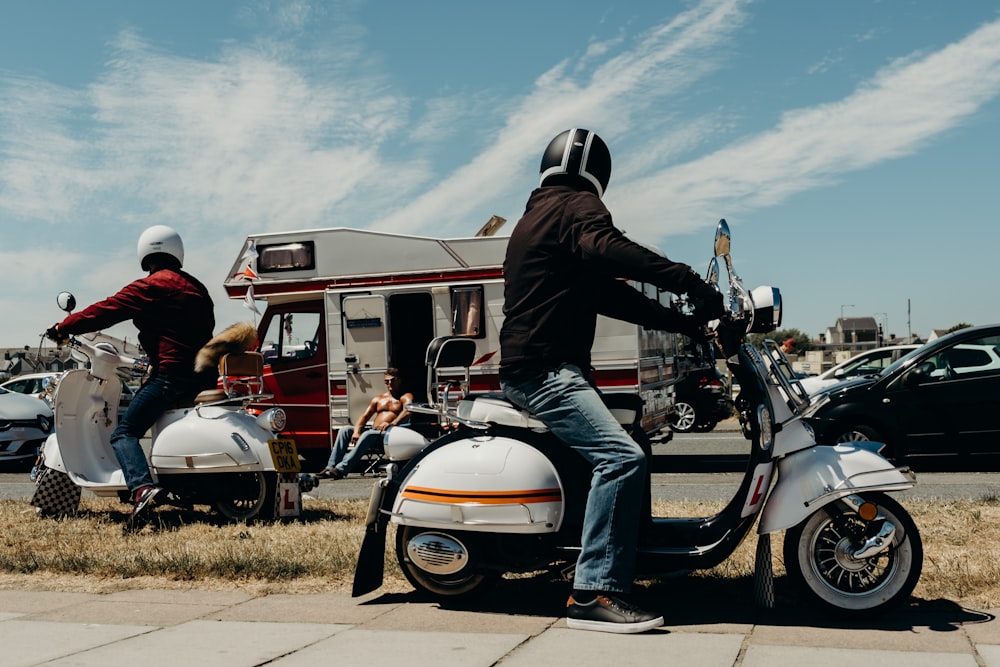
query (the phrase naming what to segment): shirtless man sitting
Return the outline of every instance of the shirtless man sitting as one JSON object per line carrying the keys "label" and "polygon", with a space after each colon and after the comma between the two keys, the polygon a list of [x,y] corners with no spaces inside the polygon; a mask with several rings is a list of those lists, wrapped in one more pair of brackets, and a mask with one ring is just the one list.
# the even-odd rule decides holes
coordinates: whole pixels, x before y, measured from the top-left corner
{"label": "shirtless man sitting", "polygon": [[[402,379],[397,369],[391,367],[385,371],[384,380],[387,388],[385,392],[373,398],[366,410],[358,419],[355,425],[342,428],[338,433],[327,466],[317,475],[322,478],[341,479],[354,470],[362,458],[371,450],[382,445],[384,433],[388,428],[406,423],[410,414],[407,406],[415,400],[411,392],[402,393]],[[371,422],[370,428],[364,428]]]}

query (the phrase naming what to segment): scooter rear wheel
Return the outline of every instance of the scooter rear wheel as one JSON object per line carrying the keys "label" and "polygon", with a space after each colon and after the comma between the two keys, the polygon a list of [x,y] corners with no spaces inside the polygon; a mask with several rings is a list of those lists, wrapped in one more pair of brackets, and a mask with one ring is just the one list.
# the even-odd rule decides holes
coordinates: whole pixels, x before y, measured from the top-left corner
{"label": "scooter rear wheel", "polygon": [[500,577],[499,572],[478,570],[480,536],[473,533],[454,532],[407,526],[399,526],[396,532],[396,551],[398,563],[407,580],[419,591],[437,598],[466,599],[480,595],[493,587]]}
{"label": "scooter rear wheel", "polygon": [[908,599],[920,577],[923,556],[921,539],[913,519],[898,503],[883,493],[862,494],[863,499],[876,505],[879,516],[892,523],[896,529],[891,541],[875,554],[855,559],[851,552],[867,539],[874,535],[883,522],[878,519],[866,521],[844,502],[834,502],[818,510],[801,523],[786,532],[783,551],[786,569],[791,580],[809,597],[827,610],[847,615],[863,615],[881,612]]}
{"label": "scooter rear wheel", "polygon": [[215,500],[213,506],[215,510],[232,522],[244,522],[249,523],[257,520],[268,521],[274,519],[276,508],[277,478],[276,473],[259,471],[234,475],[234,479],[229,482],[232,486],[229,497]]}

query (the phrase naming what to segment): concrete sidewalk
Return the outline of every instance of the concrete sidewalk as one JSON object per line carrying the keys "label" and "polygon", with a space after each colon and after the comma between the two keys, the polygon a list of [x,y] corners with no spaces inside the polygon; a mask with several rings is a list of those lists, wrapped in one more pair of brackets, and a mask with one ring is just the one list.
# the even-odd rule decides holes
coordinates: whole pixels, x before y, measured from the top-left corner
{"label": "concrete sidewalk", "polygon": [[732,592],[710,585],[680,586],[665,628],[642,635],[630,636],[568,630],[552,588],[505,584],[467,609],[417,601],[414,594],[375,594],[356,599],[337,593],[256,596],[242,591],[164,590],[144,589],[102,594],[0,589],[0,664],[9,667],[36,665],[117,666],[155,666],[348,665],[521,666],[655,665],[771,667],[775,665],[905,665],[909,667],[1000,667],[1000,626],[995,611],[968,610],[948,601],[920,601],[865,623],[842,624],[795,606],[769,611],[755,611],[749,601],[735,606]]}

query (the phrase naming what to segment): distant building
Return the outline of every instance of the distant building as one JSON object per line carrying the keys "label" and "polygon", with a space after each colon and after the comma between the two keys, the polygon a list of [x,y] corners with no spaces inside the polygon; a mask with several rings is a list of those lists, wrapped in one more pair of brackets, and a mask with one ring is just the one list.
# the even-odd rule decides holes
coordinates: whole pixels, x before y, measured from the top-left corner
{"label": "distant building", "polygon": [[0,381],[27,373],[50,372],[60,372],[81,366],[70,354],[69,348],[54,349],[44,347],[40,349],[22,348],[8,348],[2,349],[3,357],[0,361]]}
{"label": "distant building", "polygon": [[863,317],[839,318],[833,328],[827,328],[824,339],[827,346],[841,346],[859,349],[868,349],[879,346],[880,341],[878,324],[873,316]]}

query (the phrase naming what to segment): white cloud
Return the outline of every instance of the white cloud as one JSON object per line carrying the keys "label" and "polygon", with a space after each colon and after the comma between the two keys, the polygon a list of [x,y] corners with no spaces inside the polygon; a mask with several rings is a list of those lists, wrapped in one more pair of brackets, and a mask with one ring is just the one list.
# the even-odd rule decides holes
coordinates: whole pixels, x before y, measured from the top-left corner
{"label": "white cloud", "polygon": [[901,59],[887,67],[842,101],[786,113],[775,129],[747,139],[686,164],[667,167],[643,179],[638,179],[608,193],[614,198],[616,213],[647,227],[649,234],[660,219],[672,220],[676,231],[689,231],[714,221],[720,210],[732,216],[735,212],[771,206],[798,192],[835,180],[837,176],[914,152],[940,134],[957,125],[1000,93],[1000,20],[984,26],[945,49],[920,58]]}
{"label": "white cloud", "polygon": [[[230,264],[247,232],[342,225],[441,235],[471,233],[493,213],[515,219],[535,179],[539,151],[552,136],[571,125],[599,129],[617,159],[607,204],[630,231],[657,243],[664,234],[699,228],[724,215],[775,205],[796,192],[835,181],[840,175],[912,153],[963,121],[1000,93],[1000,21],[988,24],[939,52],[910,55],[889,65],[842,100],[785,113],[772,129],[739,139],[695,160],[680,161],[736,133],[736,111],[722,107],[692,118],[677,100],[711,84],[710,74],[731,64],[729,52],[749,18],[742,0],[704,1],[645,33],[590,41],[581,57],[551,64],[521,97],[499,99],[488,89],[443,95],[421,105],[392,89],[377,68],[379,54],[363,54],[359,27],[337,26],[348,38],[325,51],[304,52],[293,38],[316,20],[305,3],[285,6],[279,36],[226,46],[216,57],[199,59],[169,53],[127,30],[118,37],[102,77],[78,90],[26,77],[0,75],[0,217],[18,233],[17,250],[0,245],[0,267],[33,275],[46,265],[43,289],[54,293],[68,283],[104,297],[135,276],[130,262],[138,230],[151,223],[175,224],[193,248],[190,268],[215,290],[222,277],[197,269]],[[0,303],[3,312],[48,325],[51,309],[9,292]],[[443,166],[434,153],[449,142],[463,146],[468,158],[460,167]],[[267,2],[245,15],[248,22],[263,23]],[[100,243],[98,251],[87,245],[89,236]],[[37,233],[46,224],[51,235]]]}

